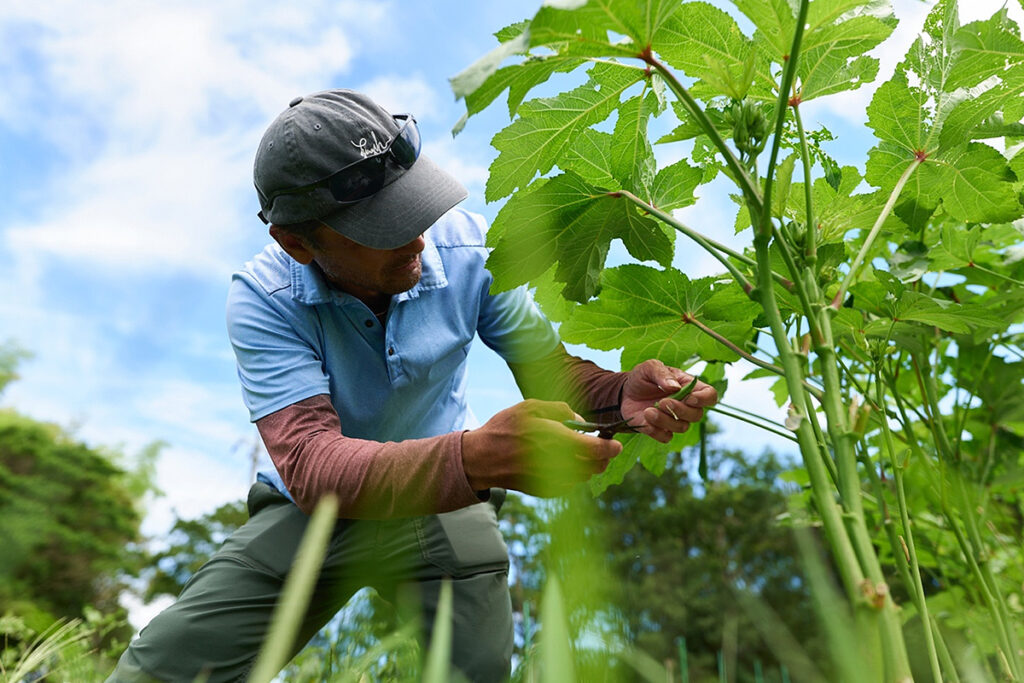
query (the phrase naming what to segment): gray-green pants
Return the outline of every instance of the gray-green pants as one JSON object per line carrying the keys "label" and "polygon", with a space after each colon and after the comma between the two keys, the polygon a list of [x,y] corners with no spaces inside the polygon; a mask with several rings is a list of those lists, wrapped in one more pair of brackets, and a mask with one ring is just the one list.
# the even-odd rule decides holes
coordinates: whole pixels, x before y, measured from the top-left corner
{"label": "gray-green pants", "polygon": [[[471,681],[500,681],[508,678],[512,648],[512,616],[507,584],[508,552],[498,529],[494,505],[484,503],[446,514],[395,520],[371,521],[338,520],[296,647],[296,653],[362,587],[371,586],[388,600],[398,593],[416,595],[422,605],[421,621],[428,630],[433,625],[442,579],[452,580],[454,598],[452,664]],[[245,680],[266,635],[273,610],[309,518],[271,487],[257,482],[249,493],[249,519],[186,584],[176,603],[153,619],[124,653],[108,682],[153,681],[190,682],[200,676],[211,683]]]}

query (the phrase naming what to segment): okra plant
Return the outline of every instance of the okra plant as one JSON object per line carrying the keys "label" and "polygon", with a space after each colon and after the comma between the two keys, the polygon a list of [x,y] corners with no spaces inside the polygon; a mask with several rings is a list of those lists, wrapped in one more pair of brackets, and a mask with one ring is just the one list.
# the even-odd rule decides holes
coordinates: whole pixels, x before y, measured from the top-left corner
{"label": "okra plant", "polygon": [[[1024,42],[1005,8],[985,20],[961,24],[955,0],[935,3],[920,34],[889,80],[876,88],[866,119],[876,141],[861,164],[841,166],[829,156],[830,131],[804,128],[804,104],[863,86],[876,78],[880,66],[870,52],[889,37],[897,22],[887,0],[733,0],[730,6],[672,0],[548,0],[533,18],[497,32],[498,46],[451,81],[471,117],[506,94],[511,123],[492,138],[496,155],[486,187],[487,201],[507,199],[488,232],[495,291],[528,283],[566,341],[621,352],[624,368],[651,356],[684,369],[705,360],[702,377],[721,381],[726,363],[748,364],[751,377],[775,377],[781,412],[776,421],[724,406],[720,410],[795,440],[803,462],[792,478],[806,483],[803,499],[829,545],[850,616],[865,636],[857,642],[864,680],[909,681],[912,658],[925,661],[924,675],[936,681],[981,675],[1018,681],[1024,677],[1020,484],[1024,481],[1024,265],[1021,181],[1024,177]],[[733,249],[707,236],[709,226],[685,224],[675,211],[697,202],[698,188],[721,175],[736,185],[736,231],[751,236],[748,247]],[[594,490],[616,482],[638,461],[655,473],[664,468],[665,453],[698,439],[696,428],[665,446],[633,435]],[[700,247],[722,264],[722,275],[695,279],[673,266],[676,249]],[[910,652],[904,630],[911,621],[921,629],[920,653]],[[628,252],[614,268],[606,263],[615,240]],[[538,86],[552,95],[527,99]]]}

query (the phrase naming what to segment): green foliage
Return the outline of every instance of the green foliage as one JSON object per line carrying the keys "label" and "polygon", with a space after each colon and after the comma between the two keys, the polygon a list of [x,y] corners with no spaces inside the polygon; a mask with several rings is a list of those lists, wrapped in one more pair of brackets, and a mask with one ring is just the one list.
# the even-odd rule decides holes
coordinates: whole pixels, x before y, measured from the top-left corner
{"label": "green foliage", "polygon": [[227,538],[248,519],[248,513],[244,499],[222,505],[212,512],[195,519],[183,519],[178,517],[164,540],[167,546],[147,557],[144,564],[151,569],[146,572],[148,581],[142,597],[147,602],[160,595],[177,596],[188,580],[216,551]]}
{"label": "green foliage", "polygon": [[868,109],[868,123],[880,141],[871,152],[866,167],[866,180],[879,187],[891,187],[907,165],[916,159],[927,159],[903,193],[903,199],[933,207],[941,203],[952,218],[966,222],[995,222],[1012,220],[1021,214],[1015,178],[1001,154],[988,145],[972,142],[974,130],[1019,98],[1024,82],[1021,68],[1024,64],[1024,43],[1012,31],[1004,10],[986,21],[960,27],[956,2],[943,0],[930,15],[924,30],[890,81],[880,86]]}
{"label": "green foliage", "polygon": [[0,612],[12,611],[27,615],[37,614],[35,625],[42,629],[54,617],[77,618],[90,606],[104,613],[120,613],[117,598],[124,586],[122,572],[134,572],[139,558],[130,545],[139,540],[139,500],[135,477],[114,463],[111,455],[79,443],[58,427],[7,411],[0,413],[0,534],[6,542],[0,565]]}
{"label": "green foliage", "polygon": [[742,593],[787,625],[802,645],[803,654],[816,661],[826,661],[791,530],[778,524],[777,517],[786,511],[786,492],[775,482],[783,468],[771,454],[763,454],[753,462],[737,452],[710,451],[709,458],[710,483],[706,487],[693,470],[697,449],[671,454],[664,474],[659,477],[638,469],[619,486],[611,487],[597,500],[602,513],[597,521],[608,531],[611,569],[618,579],[630,643],[659,661],[676,657],[676,638],[685,636],[693,672],[704,671],[709,677],[715,670],[717,652],[727,646],[730,629],[736,634],[734,665],[752,674],[755,661],[771,662],[776,659],[761,636],[753,614],[736,595]]}
{"label": "green foliage", "polygon": [[[513,608],[520,616],[516,648],[529,664],[518,675],[526,680],[534,669],[543,673],[544,657],[532,650],[538,639],[534,618],[542,609],[539,631],[542,639],[549,619],[543,612],[550,580],[559,580],[563,595],[552,619],[566,621],[569,635],[547,633],[548,638],[569,639],[577,667],[600,663],[601,673],[576,676],[578,680],[631,680],[625,661],[635,666],[633,651],[660,662],[678,659],[677,639],[685,637],[692,680],[717,680],[716,659],[723,648],[729,651],[729,668],[750,681],[757,661],[777,670],[779,657],[827,666],[823,642],[791,529],[777,522],[787,509],[787,486],[778,481],[783,468],[770,452],[754,459],[739,453],[709,449],[708,484],[694,470],[698,447],[670,454],[660,477],[638,468],[626,475],[620,485],[612,486],[591,502],[579,496],[562,503],[527,502],[510,493],[500,519],[511,552]],[[758,622],[785,624],[791,639],[788,652],[773,653]],[[596,632],[601,632],[602,646],[593,648]]]}
{"label": "green foliage", "polygon": [[16,345],[15,343],[8,341],[0,345],[0,393],[2,393],[6,386],[18,378],[17,367],[22,361],[30,357],[30,353]]}
{"label": "green foliage", "polygon": [[[1024,321],[1024,260],[1020,252],[1024,159],[1024,40],[1004,9],[981,21],[961,25],[955,0],[941,0],[931,9],[922,34],[870,102],[867,125],[878,141],[861,164],[838,167],[826,148],[843,131],[804,130],[801,103],[861,86],[876,77],[879,63],[868,53],[888,37],[896,23],[885,0],[736,0],[725,9],[702,2],[624,0],[549,2],[534,18],[503,34],[504,44],[453,84],[467,100],[467,117],[508,88],[512,124],[493,138],[498,152],[488,183],[488,200],[511,196],[494,223],[490,263],[498,290],[530,282],[568,341],[621,351],[624,367],[651,356],[686,369],[696,361],[751,362],[777,379],[776,390],[803,460],[807,491],[793,498],[822,525],[841,579],[841,593],[865,661],[880,653],[885,678],[956,676],[1023,677],[1020,582],[1007,557],[1019,557],[1019,485],[1024,464],[1024,429],[1016,400],[1024,378],[1020,326]],[[737,232],[753,227],[753,243],[742,252],[725,248],[670,213],[693,202],[700,186],[722,173],[737,185]],[[591,488],[601,492],[638,462],[654,472],[665,471],[667,449],[635,437],[623,437],[625,450]],[[717,277],[692,280],[672,267],[676,242],[664,238],[666,228],[693,240],[728,271]],[[530,88],[550,76],[556,70],[585,72],[583,84],[542,99],[528,100]],[[673,131],[660,139],[673,163],[661,168],[648,134],[654,124]],[[633,262],[606,268],[613,241],[621,240]],[[846,677],[870,678],[873,670],[852,668],[837,660]],[[917,648],[909,654],[903,628]]]}
{"label": "green foliage", "polygon": [[328,495],[318,502],[299,547],[271,619],[270,627],[263,645],[247,680],[259,683],[272,680],[289,661],[301,644],[296,642],[304,615],[308,607],[337,518],[337,498]]}

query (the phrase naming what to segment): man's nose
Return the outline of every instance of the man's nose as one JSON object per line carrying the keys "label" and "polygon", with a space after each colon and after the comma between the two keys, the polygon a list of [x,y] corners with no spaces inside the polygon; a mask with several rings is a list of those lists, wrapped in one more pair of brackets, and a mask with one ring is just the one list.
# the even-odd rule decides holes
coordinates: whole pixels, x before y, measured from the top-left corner
{"label": "man's nose", "polygon": [[422,233],[409,243],[396,249],[395,251],[405,254],[417,254],[423,251],[425,247],[425,239]]}

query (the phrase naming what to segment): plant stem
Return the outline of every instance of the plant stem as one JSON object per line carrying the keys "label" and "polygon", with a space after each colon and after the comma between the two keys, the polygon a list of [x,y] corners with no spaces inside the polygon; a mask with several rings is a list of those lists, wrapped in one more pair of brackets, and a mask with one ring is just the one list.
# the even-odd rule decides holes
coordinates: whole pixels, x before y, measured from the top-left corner
{"label": "plant stem", "polygon": [[[864,578],[857,555],[850,541],[839,509],[834,500],[824,460],[828,455],[820,446],[808,419],[803,419],[796,431],[800,450],[810,478],[815,500],[840,573],[849,602],[854,605],[858,599],[857,591]],[[759,233],[754,240],[759,267],[759,288],[762,304],[784,367],[788,390],[794,404],[801,406],[807,405],[803,382],[803,374],[795,353],[790,348],[767,270],[770,263],[768,237]]]}
{"label": "plant stem", "polygon": [[798,442],[794,436],[765,424],[752,420],[740,414],[731,412],[730,407],[720,403],[707,409],[710,411],[718,413],[736,420],[749,424],[776,435],[794,442]]}
{"label": "plant stem", "polygon": [[759,191],[740,161],[735,156],[699,104],[682,84],[671,70],[658,60],[648,50],[639,56],[660,73],[668,85],[683,103],[725,159],[726,164],[735,177],[735,181],[740,187],[748,201],[760,211],[763,205],[763,201]]}
{"label": "plant stem", "polygon": [[[898,505],[905,543],[909,557],[910,573],[914,583],[910,585],[916,598],[915,603],[923,623],[926,645],[933,678],[938,683],[942,682],[942,672],[934,638],[930,626],[931,620],[925,595],[907,503],[903,474],[903,465],[897,461],[895,446],[888,422],[884,417],[881,421],[885,446],[888,453],[896,487]],[[885,399],[884,386],[878,370],[875,383],[876,400],[879,405],[884,405]]]}
{"label": "plant stem", "polygon": [[806,237],[805,256],[809,267],[812,272],[816,271],[817,251],[817,226],[814,213],[810,156],[803,124],[800,113],[799,104],[794,104],[792,108],[799,135],[801,156],[804,175],[804,181]]}
{"label": "plant stem", "polygon": [[[628,200],[649,214],[653,215],[679,232],[696,242],[712,256],[721,262],[728,270],[731,264],[724,260],[723,254],[752,267],[756,266],[755,260],[727,246],[708,237],[677,220],[670,214],[652,205],[628,191],[622,190],[610,193],[613,196],[619,196]],[[773,271],[772,278],[790,292],[795,286],[792,281]],[[740,281],[741,286],[748,280],[744,279]]]}
{"label": "plant stem", "polygon": [[710,239],[676,220],[669,214],[644,201],[629,191],[622,190],[610,194],[614,196],[619,196],[628,200],[645,211],[653,215],[696,242],[712,256],[725,266],[748,295],[752,288],[750,282],[726,256],[730,256],[753,266],[753,261],[721,244]]}
{"label": "plant stem", "polygon": [[[943,500],[943,511],[979,581],[979,588],[993,618],[1005,653],[1012,658],[1006,663],[1015,679],[1020,679],[1017,638],[1003,597],[988,562],[980,562],[979,558],[986,557],[988,553],[975,517],[975,503],[970,500],[964,482],[962,472],[956,468],[952,475],[953,492],[959,501],[959,511],[966,533],[965,538],[946,500]],[[948,462],[955,462],[953,448],[939,418],[939,399],[933,370],[926,356],[913,354],[913,361],[918,373],[926,406],[933,421],[932,430],[936,443]]]}
{"label": "plant stem", "polygon": [[[826,456],[829,452],[829,446],[825,435],[822,430],[816,415],[816,409],[806,396],[805,401],[804,409],[807,414],[814,433],[816,441],[821,453],[826,454],[822,459],[824,465],[834,486],[838,488],[838,476],[833,458]],[[803,382],[807,387],[807,381]]]}
{"label": "plant stem", "polygon": [[778,230],[773,228],[775,239],[779,246],[780,252],[794,282],[794,287],[804,309],[812,337],[817,344],[821,342],[821,332],[817,323],[814,309],[811,304],[807,289],[804,285],[803,279],[787,243],[783,239]]}
{"label": "plant stem", "polygon": [[976,263],[970,263],[969,267],[1019,287],[1024,287],[1024,282],[1017,280],[1013,278],[979,265]]}
{"label": "plant stem", "polygon": [[843,281],[832,303],[832,307],[837,311],[842,305],[847,291],[857,276],[860,267],[885,221],[891,212],[903,189],[913,172],[923,162],[916,158],[907,166],[890,195],[882,211],[879,215],[860,250],[850,266],[849,271]]}
{"label": "plant stem", "polygon": [[763,360],[746,352],[731,341],[713,329],[704,324],[698,319],[694,317],[686,317],[685,322],[693,325],[703,332],[728,348],[738,355],[757,366],[781,376],[785,376],[785,371],[780,367]]}
{"label": "plant stem", "polygon": [[774,182],[774,173],[781,144],[782,132],[790,99],[790,92],[794,83],[809,5],[809,0],[801,0],[797,13],[793,39],[788,57],[784,57],[785,64],[776,107],[773,140],[767,169],[763,200],[764,211],[757,214],[760,223],[754,231],[763,234],[768,234],[771,221],[771,199]]}

